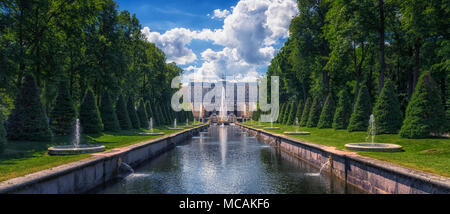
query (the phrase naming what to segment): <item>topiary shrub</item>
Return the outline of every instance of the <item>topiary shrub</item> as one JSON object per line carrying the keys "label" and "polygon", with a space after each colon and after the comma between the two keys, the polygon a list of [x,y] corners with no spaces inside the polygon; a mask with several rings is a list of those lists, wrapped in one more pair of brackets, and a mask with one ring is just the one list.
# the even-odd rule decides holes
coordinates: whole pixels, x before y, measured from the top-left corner
{"label": "topiary shrub", "polygon": [[294,119],[294,125],[295,123],[296,118],[300,124],[300,119],[301,119],[304,106],[303,104],[303,100],[301,98],[298,102],[296,112]]}
{"label": "topiary shrub", "polygon": [[120,93],[119,98],[116,103],[116,108],[117,118],[121,129],[124,130],[128,130],[133,128],[129,115],[126,103],[125,102],[124,96],[121,94]]}
{"label": "topiary shrub", "polygon": [[281,106],[278,119],[276,122],[278,123],[282,123],[286,107],[286,104],[284,103],[282,103]]}
{"label": "topiary shrub", "polygon": [[76,112],[72,100],[68,87],[67,88],[68,82],[66,81],[61,81],[58,88],[58,94],[56,100],[55,105],[50,115],[51,120],[51,124],[55,134],[58,135],[68,135],[72,133],[74,124],[76,119]]}
{"label": "topiary shrub", "polygon": [[308,128],[316,127],[318,122],[319,121],[322,108],[322,102],[320,97],[318,96],[316,96],[313,100],[309,114],[308,120],[307,124],[306,124]]}
{"label": "topiary shrub", "polygon": [[347,91],[346,89],[340,91],[338,95],[339,99],[338,101],[338,105],[334,114],[333,122],[332,127],[337,130],[340,129],[347,129],[351,113],[352,106],[351,105],[351,100],[350,96]]}
{"label": "topiary shrub", "polygon": [[279,122],[282,124],[286,124],[286,123],[288,119],[290,108],[291,106],[289,102],[287,103],[286,104],[285,109],[283,115],[282,121]]}
{"label": "topiary shrub", "polygon": [[133,128],[135,129],[139,129],[140,127],[140,122],[137,115],[136,109],[134,104],[134,100],[132,96],[128,97],[127,108],[130,120]]}
{"label": "topiary shrub", "polygon": [[88,89],[85,95],[82,103],[80,107],[80,122],[82,129],[83,133],[90,134],[102,133],[104,127],[100,116],[95,97],[91,89]]}
{"label": "topiary shrub", "polygon": [[139,104],[138,111],[137,109],[138,118],[140,123],[140,127],[145,129],[149,128],[149,122],[147,114],[147,110],[145,109],[145,105],[143,101],[141,100]]}
{"label": "topiary shrub", "polygon": [[120,127],[116,112],[113,105],[110,95],[108,91],[105,91],[102,96],[101,101],[100,110],[102,121],[104,125],[104,131],[116,131],[120,130]]}
{"label": "topiary shrub", "polygon": [[0,154],[2,154],[5,149],[7,141],[6,136],[6,130],[4,128],[3,121],[3,117],[1,111],[0,114]]}
{"label": "topiary shrub", "polygon": [[7,135],[8,139],[13,140],[43,141],[50,141],[52,138],[52,132],[51,132],[48,119],[45,113],[41,102],[39,89],[37,87],[34,77],[31,75],[26,75],[21,88],[14,104],[15,107],[8,119],[7,130]]}
{"label": "topiary shrub", "polygon": [[444,132],[449,133],[450,131],[450,73],[447,74],[446,83],[446,96],[445,94],[446,100],[446,122],[447,126],[446,127],[446,131]]}
{"label": "topiary shrub", "polygon": [[402,113],[400,109],[400,104],[397,97],[394,86],[393,81],[386,81],[374,107],[373,112],[375,119],[376,130],[377,134],[397,134],[402,125]]}
{"label": "topiary shrub", "polygon": [[318,128],[331,128],[332,126],[334,113],[335,111],[335,104],[331,94],[330,93],[327,97],[321,112],[319,121],[317,125]]}
{"label": "topiary shrub", "polygon": [[347,126],[348,131],[367,131],[368,127],[368,123],[370,116],[370,105],[369,94],[366,86],[364,84],[360,89],[358,96],[351,115],[348,127]]}
{"label": "topiary shrub", "polygon": [[428,137],[432,134],[442,134],[445,130],[445,114],[443,105],[441,101],[441,94],[435,82],[431,76],[430,72],[426,72],[419,79],[414,92],[408,105],[406,111],[406,116],[400,131],[400,136],[407,138],[424,138]]}
{"label": "topiary shrub", "polygon": [[300,126],[304,127],[305,126],[306,126],[309,116],[309,114],[311,106],[311,99],[308,97],[305,103],[302,114],[300,122]]}
{"label": "topiary shrub", "polygon": [[288,125],[293,125],[295,122],[295,117],[297,110],[297,106],[296,102],[291,102],[290,112],[288,118],[287,122],[285,123]]}

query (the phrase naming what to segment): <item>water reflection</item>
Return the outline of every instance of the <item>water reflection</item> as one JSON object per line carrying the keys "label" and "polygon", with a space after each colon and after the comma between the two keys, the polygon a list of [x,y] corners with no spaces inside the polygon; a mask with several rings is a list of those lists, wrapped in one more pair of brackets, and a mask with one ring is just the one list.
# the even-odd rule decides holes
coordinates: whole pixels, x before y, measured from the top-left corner
{"label": "water reflection", "polygon": [[324,174],[320,176],[308,176],[308,173],[317,173],[318,169],[283,152],[260,142],[255,137],[249,137],[235,126],[215,126],[209,128],[208,133],[201,133],[199,138],[194,138],[185,144],[178,146],[173,150],[162,155],[136,170],[136,172],[117,183],[103,189],[98,193],[226,193],[269,193],[361,193],[357,190],[346,186],[342,181]]}

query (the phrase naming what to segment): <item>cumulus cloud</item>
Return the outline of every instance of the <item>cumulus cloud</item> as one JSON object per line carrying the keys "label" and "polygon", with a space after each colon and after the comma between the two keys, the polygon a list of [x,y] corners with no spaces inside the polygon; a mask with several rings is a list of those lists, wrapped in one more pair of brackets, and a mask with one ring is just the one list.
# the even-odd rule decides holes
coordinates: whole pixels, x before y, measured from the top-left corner
{"label": "cumulus cloud", "polygon": [[230,14],[230,11],[226,9],[223,10],[217,9],[213,11],[214,13],[212,17],[210,18],[214,19],[215,18],[222,19],[226,17]]}
{"label": "cumulus cloud", "polygon": [[289,33],[289,25],[292,18],[298,14],[297,4],[295,0],[241,0],[230,11],[226,9],[222,10],[216,9],[212,18],[224,18],[224,23],[222,28],[218,29],[204,29],[200,31],[192,31],[188,29],[180,28],[176,28],[166,32],[162,35],[156,32],[150,32],[149,29],[143,31],[149,41],[153,42],[165,52],[169,59],[179,64],[188,64],[196,60],[197,58],[193,51],[186,47],[193,39],[213,42],[213,43],[224,47],[222,50],[216,51],[208,49],[201,53],[201,60],[203,64],[197,67],[190,66],[184,70],[190,71],[189,77],[218,77],[222,74],[239,76],[241,79],[248,78],[252,79],[257,76],[256,68],[268,65],[276,52],[274,46],[281,39],[288,37]]}
{"label": "cumulus cloud", "polygon": [[145,36],[146,36],[147,40],[151,42],[156,44],[159,48],[163,50],[167,57],[167,62],[174,62],[181,65],[187,64],[192,62],[196,60],[197,58],[193,51],[186,47],[192,40],[192,33],[190,30],[183,28],[175,28],[168,31],[163,34],[156,32],[151,32],[148,27],[144,27],[142,31]]}

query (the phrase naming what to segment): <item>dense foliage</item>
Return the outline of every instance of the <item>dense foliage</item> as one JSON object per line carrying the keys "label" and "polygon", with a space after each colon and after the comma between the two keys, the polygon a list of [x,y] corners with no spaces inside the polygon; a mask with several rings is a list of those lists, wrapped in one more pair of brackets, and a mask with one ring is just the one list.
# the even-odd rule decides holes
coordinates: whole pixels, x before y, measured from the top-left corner
{"label": "dense foliage", "polygon": [[376,134],[394,134],[398,132],[402,125],[403,118],[402,113],[400,109],[400,104],[397,98],[397,94],[395,93],[395,89],[392,81],[387,80],[381,92],[373,109],[373,114],[375,118],[376,130]]}
{"label": "dense foliage", "polygon": [[57,135],[66,135],[71,134],[76,118],[76,113],[74,105],[67,86],[69,82],[65,81],[61,81],[59,85],[57,98],[56,99],[55,106],[52,111],[50,115],[51,120],[51,124],[53,131]]}
{"label": "dense foliage", "polygon": [[[305,100],[309,97],[319,94],[339,94],[343,89],[351,93],[344,103],[339,99],[335,114],[334,129],[347,129],[348,110],[352,111],[362,87],[366,87],[366,96],[368,103],[375,103],[381,93],[387,79],[391,80],[396,90],[395,96],[399,103],[400,112],[405,115],[407,106],[412,100],[412,96],[418,83],[419,76],[426,71],[430,71],[433,78],[441,95],[436,102],[444,103],[446,112],[450,112],[450,92],[449,87],[450,59],[450,37],[448,29],[450,13],[448,1],[442,0],[421,1],[417,0],[403,1],[393,1],[319,0],[315,1],[298,1],[299,15],[293,18],[289,28],[290,36],[283,46],[272,60],[265,76],[280,76],[280,103],[285,103],[295,97]],[[368,124],[361,123],[357,130],[366,130]],[[380,118],[378,122],[390,123],[384,119]],[[447,125],[446,132],[448,132],[450,125]],[[350,129],[354,130],[354,123]]]}
{"label": "dense foliage", "polygon": [[100,115],[95,96],[91,89],[88,89],[85,95],[82,103],[80,107],[80,124],[82,128],[83,133],[90,134],[96,134],[102,132],[104,128]]}
{"label": "dense foliage", "polygon": [[49,122],[42,105],[39,91],[34,78],[32,75],[25,75],[22,86],[16,99],[14,105],[15,106],[8,120],[7,127],[7,133],[8,139],[13,140],[44,141],[50,141],[52,138],[52,133],[50,129]]}
{"label": "dense foliage", "polygon": [[442,104],[440,92],[430,73],[428,72],[422,75],[418,83],[414,93],[406,111],[406,116],[400,131],[401,136],[409,138],[422,138],[430,136],[432,134],[439,134],[445,131],[446,122],[444,108]]}
{"label": "dense foliage", "polygon": [[[82,105],[86,88],[90,88],[99,105],[105,90],[110,93],[111,102],[115,104],[120,94],[125,94],[135,100],[142,100],[157,104],[167,103],[175,89],[171,89],[171,80],[182,73],[182,69],[173,63],[166,63],[166,55],[154,44],[149,42],[141,31],[142,27],[136,16],[125,10],[119,11],[117,3],[113,0],[82,0],[76,1],[54,0],[39,0],[29,1],[8,0],[0,2],[0,97],[2,101],[0,105],[0,110],[6,118],[18,118],[11,114],[12,110],[23,108],[14,100],[21,99],[19,93],[23,77],[29,74],[34,75],[37,87],[41,93],[42,105],[43,113],[51,116],[53,111],[61,111],[57,95],[67,91],[59,91],[59,82],[67,82],[68,95],[63,99],[72,99],[75,108]],[[62,120],[56,119],[54,126],[59,126],[54,130],[59,134],[65,134],[67,129],[55,124]],[[72,122],[71,119],[65,122],[64,127]],[[18,136],[22,131],[16,129]],[[16,134],[12,134],[11,138],[16,138]],[[107,129],[108,121],[104,121]],[[72,118],[72,113],[66,116]]]}

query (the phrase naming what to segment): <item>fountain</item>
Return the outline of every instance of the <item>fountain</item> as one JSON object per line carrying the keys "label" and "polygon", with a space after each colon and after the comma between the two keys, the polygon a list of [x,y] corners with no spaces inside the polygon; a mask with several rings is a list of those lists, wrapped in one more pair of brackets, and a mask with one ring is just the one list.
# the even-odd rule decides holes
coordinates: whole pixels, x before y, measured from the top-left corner
{"label": "fountain", "polygon": [[398,152],[403,151],[402,146],[395,144],[393,144],[375,143],[376,127],[374,115],[370,115],[368,130],[369,128],[369,134],[365,141],[368,141],[370,137],[371,138],[371,142],[359,143],[353,143],[345,144],[345,147],[350,150],[360,151],[379,152]]}
{"label": "fountain", "polygon": [[81,128],[79,119],[76,119],[76,121],[74,127],[74,138],[71,145],[55,146],[48,148],[48,154],[53,155],[72,155],[86,153],[92,153],[101,152],[105,150],[105,146],[101,145],[92,145],[80,144],[81,132]]}
{"label": "fountain", "polygon": [[321,173],[325,167],[326,166],[330,163],[330,160],[326,160],[328,161],[324,163],[321,167],[318,173],[307,173],[304,175],[313,176],[320,176],[321,174]]}
{"label": "fountain", "polygon": [[173,127],[168,127],[169,130],[181,130],[184,128],[178,128],[177,125],[177,120],[175,117],[174,122],[174,123]]}
{"label": "fountain", "polygon": [[160,135],[164,135],[164,133],[162,132],[154,132],[153,129],[153,118],[151,117],[149,121],[149,126],[148,130],[150,130],[150,132],[142,132],[138,134],[141,135],[145,135],[149,136]]}
{"label": "fountain", "polygon": [[288,132],[290,131],[284,132],[284,134],[293,135],[308,135],[311,133],[309,132],[299,132],[298,127],[299,129],[299,124],[298,117],[296,117],[295,124],[296,128],[295,132]]}
{"label": "fountain", "polygon": [[219,119],[218,123],[222,125],[228,124],[227,111],[225,100],[226,97],[225,92],[225,88],[226,87],[222,86],[220,109],[219,110]]}

